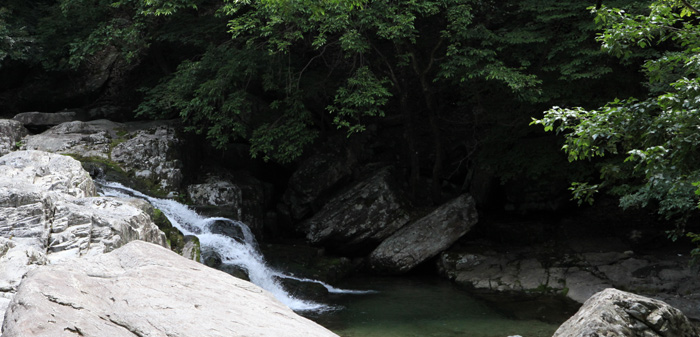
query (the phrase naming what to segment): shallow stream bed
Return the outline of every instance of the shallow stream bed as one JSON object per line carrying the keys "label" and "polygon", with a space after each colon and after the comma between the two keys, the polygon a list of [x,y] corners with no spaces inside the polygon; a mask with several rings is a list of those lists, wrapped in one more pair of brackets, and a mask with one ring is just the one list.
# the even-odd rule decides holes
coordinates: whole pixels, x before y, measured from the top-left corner
{"label": "shallow stream bed", "polygon": [[524,337],[551,337],[558,325],[535,320],[517,320],[509,318],[447,281],[435,278],[421,278],[357,277],[338,286],[348,289],[373,289],[376,293],[357,295],[335,295],[330,298],[331,304],[341,308],[320,314],[307,314],[308,317],[343,337],[457,337],[505,337],[518,335]]}

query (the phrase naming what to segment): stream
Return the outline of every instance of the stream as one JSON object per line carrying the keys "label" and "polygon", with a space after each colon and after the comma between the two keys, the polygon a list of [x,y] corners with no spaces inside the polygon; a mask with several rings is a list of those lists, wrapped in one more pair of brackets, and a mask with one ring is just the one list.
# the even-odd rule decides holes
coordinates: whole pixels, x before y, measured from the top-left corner
{"label": "stream", "polygon": [[[345,281],[341,285],[333,286],[317,280],[293,276],[271,268],[266,262],[250,229],[242,222],[219,217],[204,217],[177,201],[151,197],[117,183],[98,181],[102,195],[126,198],[134,197],[144,199],[163,212],[175,227],[186,235],[194,235],[199,238],[203,256],[207,252],[216,252],[224,265],[235,266],[245,270],[252,282],[272,293],[278,300],[297,312],[328,328],[343,337],[402,337],[421,336],[444,337],[457,336],[480,337],[506,337],[510,336],[537,337],[551,336],[558,326],[535,320],[514,320],[488,306],[447,281],[438,278],[408,277],[395,278],[371,276],[355,277]],[[295,297],[284,289],[281,280],[285,278],[324,285],[330,294],[325,303]],[[225,222],[227,226],[234,227],[243,235],[235,238],[212,232],[212,228],[216,222]]]}

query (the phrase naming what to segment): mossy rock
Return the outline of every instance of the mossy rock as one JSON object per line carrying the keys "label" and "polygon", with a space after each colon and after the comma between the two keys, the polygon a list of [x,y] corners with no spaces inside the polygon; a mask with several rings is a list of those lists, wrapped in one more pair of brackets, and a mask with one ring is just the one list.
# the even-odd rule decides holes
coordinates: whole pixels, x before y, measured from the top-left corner
{"label": "mossy rock", "polygon": [[167,242],[170,247],[170,249],[179,254],[182,254],[184,248],[186,243],[185,237],[182,232],[175,228],[165,215],[159,209],[154,209],[153,213],[151,217],[153,221],[158,227],[162,231],[165,233]]}

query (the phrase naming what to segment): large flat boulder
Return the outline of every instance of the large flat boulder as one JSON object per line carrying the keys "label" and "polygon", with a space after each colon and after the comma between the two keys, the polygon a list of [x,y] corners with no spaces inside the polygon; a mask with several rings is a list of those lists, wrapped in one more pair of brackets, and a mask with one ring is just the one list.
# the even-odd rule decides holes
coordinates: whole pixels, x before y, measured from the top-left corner
{"label": "large flat boulder", "polygon": [[700,330],[694,327],[688,319],[681,311],[661,301],[625,292],[612,288],[608,288],[594,295],[588,299],[576,314],[559,327],[552,337],[583,337],[592,336],[625,337],[637,336],[644,337],[695,337],[700,335]]}
{"label": "large flat boulder", "polygon": [[49,113],[49,112],[35,112],[23,112],[14,116],[13,119],[23,124],[27,128],[36,132],[40,132],[59,124],[76,120],[78,118],[78,114],[73,111],[65,111]]}
{"label": "large flat boulder", "polygon": [[448,248],[471,229],[478,219],[473,198],[465,194],[443,205],[424,217],[404,227],[382,242],[371,254],[369,260],[373,269],[383,273],[404,273],[421,263],[437,255]]}
{"label": "large flat boulder", "polygon": [[313,217],[299,225],[299,229],[305,233],[308,241],[317,244],[322,244],[337,252],[355,254],[367,253],[383,240],[391,235],[409,221],[408,204],[403,200],[389,169],[382,169],[370,175],[334,197],[317,213]]}
{"label": "large flat boulder", "polygon": [[139,241],[135,241],[110,253],[86,259],[69,261],[59,265],[42,266],[30,272],[22,282],[15,297],[9,305],[2,331],[4,337],[59,336],[69,335],[125,337],[142,336],[288,336],[337,336],[321,326],[296,314],[277,300],[268,292],[250,283],[184,258],[159,246]]}

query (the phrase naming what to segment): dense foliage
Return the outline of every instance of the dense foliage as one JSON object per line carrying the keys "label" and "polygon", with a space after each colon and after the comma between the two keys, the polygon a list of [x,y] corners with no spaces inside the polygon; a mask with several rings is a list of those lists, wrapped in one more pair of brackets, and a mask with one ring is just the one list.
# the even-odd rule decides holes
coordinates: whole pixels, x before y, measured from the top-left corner
{"label": "dense foliage", "polygon": [[[698,150],[700,146],[700,83],[697,78],[700,68],[700,27],[697,20],[699,15],[695,2],[662,0],[652,2],[646,15],[632,15],[618,8],[602,8],[598,11],[596,21],[605,29],[598,39],[606,51],[625,60],[633,56],[644,57],[642,69],[646,76],[648,92],[645,96],[612,101],[598,109],[553,107],[542,119],[533,121],[565,136],[564,149],[572,161],[605,157],[600,166],[600,180],[575,183],[572,187],[575,196],[582,201],[592,202],[594,193],[604,190],[620,197],[620,206],[624,208],[654,207],[665,219],[674,221],[677,227],[668,233],[674,240],[684,232],[688,219],[696,213],[700,196],[700,158]],[[694,251],[700,255],[700,248]],[[690,234],[698,241],[697,235]]]}
{"label": "dense foliage", "polygon": [[[476,169],[486,170],[505,181],[528,179],[528,183],[539,184],[570,174],[552,144],[527,125],[531,117],[553,104],[597,106],[636,87],[622,84],[636,81],[634,73],[617,72],[621,67],[601,51],[594,38],[595,24],[585,2],[546,0],[503,1],[465,0],[397,1],[375,0],[276,0],[254,1],[205,0],[46,0],[31,3],[17,0],[3,3],[0,13],[1,65],[16,65],[9,60],[65,78],[106,68],[100,64],[115,57],[106,83],[96,99],[138,87],[140,94],[129,96],[139,115],[155,118],[181,118],[189,130],[206,136],[219,149],[235,142],[249,143],[252,155],[286,164],[295,160],[312,144],[339,132],[351,137],[368,129],[386,131],[401,138],[394,150],[417,196],[422,182],[431,182],[430,197],[439,203],[443,186],[455,185],[462,190]],[[605,4],[630,6],[634,1],[610,1]]]}

